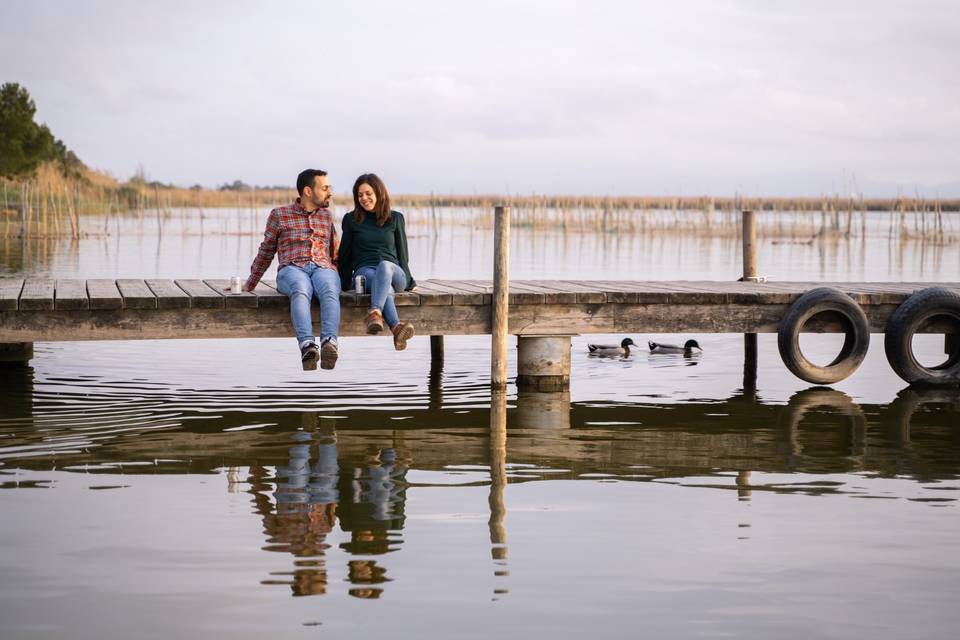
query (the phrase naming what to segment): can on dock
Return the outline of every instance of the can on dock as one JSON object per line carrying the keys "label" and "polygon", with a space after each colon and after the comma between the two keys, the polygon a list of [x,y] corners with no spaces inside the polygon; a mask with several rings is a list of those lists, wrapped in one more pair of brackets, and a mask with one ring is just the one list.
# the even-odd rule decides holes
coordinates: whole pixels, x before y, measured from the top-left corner
{"label": "can on dock", "polygon": [[243,285],[241,277],[232,277],[231,282],[231,293],[238,294],[243,292]]}
{"label": "can on dock", "polygon": [[355,291],[358,295],[364,293],[365,283],[365,277],[362,275],[355,275]]}

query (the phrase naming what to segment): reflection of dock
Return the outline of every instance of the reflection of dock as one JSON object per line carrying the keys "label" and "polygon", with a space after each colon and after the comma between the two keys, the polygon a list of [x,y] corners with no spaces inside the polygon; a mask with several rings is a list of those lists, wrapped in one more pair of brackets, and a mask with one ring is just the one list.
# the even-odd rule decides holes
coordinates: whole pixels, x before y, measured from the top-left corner
{"label": "reflection of dock", "polygon": [[[955,391],[904,389],[891,404],[859,405],[841,392],[817,387],[796,393],[786,405],[767,404],[739,394],[724,400],[658,404],[626,403],[570,403],[569,392],[521,392],[506,406],[509,461],[532,467],[512,481],[538,480],[537,467],[553,470],[543,478],[568,478],[598,473],[634,479],[643,466],[642,475],[680,477],[718,471],[821,472],[869,471],[884,475],[910,475],[925,479],[954,478],[960,471],[960,442],[955,424],[960,411],[960,396]],[[298,411],[224,410],[223,405],[195,406],[193,411],[179,411],[176,420],[142,420],[156,408],[149,399],[130,398],[125,406],[137,416],[137,425],[106,421],[101,431],[82,424],[76,431],[72,411],[61,420],[45,411],[39,431],[25,427],[16,441],[7,440],[0,449],[2,459],[7,447],[19,467],[39,469],[93,465],[108,472],[112,463],[165,460],[156,470],[161,473],[208,472],[228,467],[269,466],[288,461],[289,435],[303,428],[304,413]],[[441,391],[423,395],[421,405],[404,408],[406,419],[399,426],[391,410],[357,408],[335,412],[339,455],[343,464],[360,468],[370,459],[369,442],[388,443],[420,470],[443,470],[449,465],[485,464],[491,453],[490,428],[492,407],[443,406]],[[0,398],[5,401],[29,394],[29,369],[20,384]],[[49,448],[47,438],[53,443],[85,441],[84,447]],[[272,423],[268,428],[247,429],[251,422]]]}

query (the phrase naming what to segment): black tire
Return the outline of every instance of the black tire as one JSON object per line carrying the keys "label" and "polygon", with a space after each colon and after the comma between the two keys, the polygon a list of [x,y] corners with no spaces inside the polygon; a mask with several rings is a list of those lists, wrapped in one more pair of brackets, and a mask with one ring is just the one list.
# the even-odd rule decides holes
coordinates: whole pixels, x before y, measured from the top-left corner
{"label": "black tire", "polygon": [[956,344],[944,363],[933,367],[927,367],[918,362],[913,352],[912,339],[917,330],[929,319],[936,316],[944,316],[952,319],[960,333],[960,293],[941,287],[930,287],[915,293],[899,306],[889,319],[886,327],[884,343],[887,359],[892,369],[904,380],[912,385],[934,387],[948,387],[960,385],[960,346]]}
{"label": "black tire", "polygon": [[[782,360],[789,370],[800,379],[816,384],[830,384],[845,379],[857,369],[865,357],[869,347],[870,336],[867,318],[858,304],[846,294],[834,288],[823,287],[808,291],[798,298],[789,308],[778,328],[778,347]],[[799,346],[799,335],[806,322],[814,316],[829,311],[845,325],[845,337],[843,347],[834,361],[825,366],[819,366],[809,361],[802,353]]]}

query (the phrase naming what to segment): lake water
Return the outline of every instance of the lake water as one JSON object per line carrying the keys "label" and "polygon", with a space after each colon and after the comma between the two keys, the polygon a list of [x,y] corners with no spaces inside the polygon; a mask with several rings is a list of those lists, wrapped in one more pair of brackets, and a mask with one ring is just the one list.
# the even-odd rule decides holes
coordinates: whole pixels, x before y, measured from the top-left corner
{"label": "lake water", "polygon": [[[656,356],[641,350],[624,359],[588,357],[586,342],[619,341],[623,336],[575,336],[570,392],[489,394],[489,337],[447,337],[445,370],[430,373],[428,339],[418,336],[399,354],[378,340],[345,337],[335,371],[302,372],[294,339],[38,343],[30,368],[0,371],[0,638],[334,637],[392,636],[397,638],[643,636],[679,638],[953,638],[960,627],[960,510],[960,393],[909,389],[888,367],[879,335],[858,372],[830,389],[813,388],[792,376],[779,361],[774,335],[760,335],[757,392],[743,390],[743,337],[704,334],[702,357]],[[0,274],[54,277],[227,277],[246,273],[259,241],[260,212],[212,210],[160,220],[90,219],[88,238],[0,241]],[[618,235],[515,227],[511,240],[512,278],[737,279],[742,266],[736,236],[652,230]],[[758,271],[774,279],[955,281],[960,270],[958,243],[895,238],[876,225],[863,237],[761,238]],[[413,274],[419,278],[490,278],[493,234],[480,224],[429,224],[415,218],[409,227]],[[805,338],[804,348],[823,361],[839,348],[835,335]],[[923,336],[916,347],[926,359],[942,353],[942,337]],[[634,341],[685,337],[641,334]]]}

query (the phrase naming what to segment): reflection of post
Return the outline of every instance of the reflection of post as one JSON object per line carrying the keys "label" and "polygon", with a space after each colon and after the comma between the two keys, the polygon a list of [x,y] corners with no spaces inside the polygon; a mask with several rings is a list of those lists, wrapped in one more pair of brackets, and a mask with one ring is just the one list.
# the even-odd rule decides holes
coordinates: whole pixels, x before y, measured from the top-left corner
{"label": "reflection of post", "polygon": [[0,367],[13,368],[19,368],[26,367],[31,359],[34,357],[34,346],[32,342],[17,342],[13,343],[0,343]]}
{"label": "reflection of post", "polygon": [[551,392],[525,391],[518,391],[517,397],[516,420],[513,427],[523,429],[541,428],[562,429],[570,429],[570,390]]}
{"label": "reflection of post", "polygon": [[742,500],[749,500],[752,493],[750,482],[751,472],[750,470],[740,470],[737,475],[736,482],[738,498]]}
{"label": "reflection of post", "polygon": [[[507,483],[505,466],[507,434],[506,429],[507,418],[506,395],[504,391],[493,390],[491,394],[490,419],[489,460],[491,482],[488,501],[490,510],[489,525],[492,558],[495,564],[505,568],[508,553],[506,543],[504,490]],[[495,569],[495,576],[508,576],[506,568]],[[498,588],[495,593],[503,593],[506,591]]]}
{"label": "reflection of post", "polygon": [[0,405],[3,409],[6,416],[14,417],[22,421],[25,426],[33,414],[34,381],[35,371],[32,366],[24,366],[19,363],[11,364],[0,363]]}
{"label": "reflection of post", "polygon": [[443,403],[443,374],[442,369],[435,370],[431,368],[428,380],[428,408],[431,410],[438,410],[442,409]]}

